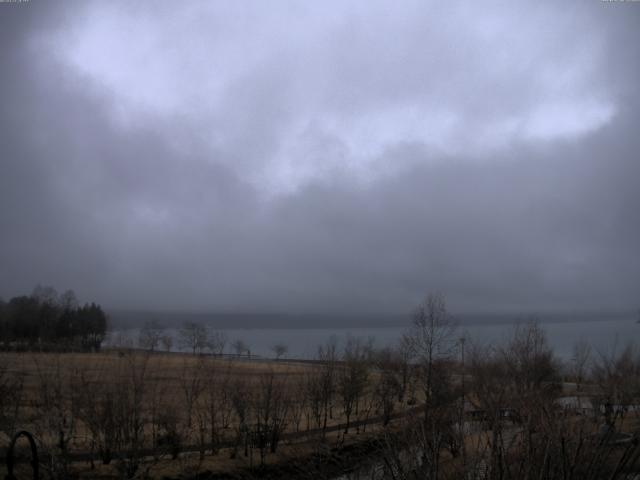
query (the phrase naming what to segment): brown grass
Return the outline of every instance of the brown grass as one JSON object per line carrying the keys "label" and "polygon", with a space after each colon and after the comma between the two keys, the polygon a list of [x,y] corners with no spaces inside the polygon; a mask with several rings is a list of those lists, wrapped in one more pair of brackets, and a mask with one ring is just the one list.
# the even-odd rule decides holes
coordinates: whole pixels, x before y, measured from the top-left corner
{"label": "brown grass", "polygon": [[[242,382],[250,392],[259,388],[262,379],[271,374],[280,382],[280,386],[291,391],[310,374],[321,367],[316,364],[291,361],[255,361],[243,359],[159,353],[150,354],[142,352],[113,350],[100,353],[0,353],[0,365],[5,366],[5,375],[22,378],[23,392],[21,397],[19,429],[25,429],[36,433],[44,450],[55,447],[57,433],[42,423],[42,417],[58,415],[60,408],[65,409],[72,419],[72,399],[79,389],[102,385],[129,385],[144,370],[145,415],[149,416],[153,401],[162,411],[173,411],[184,422],[184,387],[197,377],[204,385],[210,382]],[[198,454],[183,454],[175,461],[167,457],[145,460],[152,476],[176,476],[185,472],[195,473],[202,470],[224,471],[241,470],[259,463],[259,453],[255,450],[246,458],[242,447],[234,460],[230,459],[231,449],[223,449],[214,456],[207,454],[202,460]],[[295,440],[291,439],[282,444],[277,454],[270,454],[266,460],[271,463],[307,455],[318,446],[319,436],[307,437],[303,435]],[[104,467],[98,460],[92,468],[88,461],[75,461],[73,470],[89,478],[117,478],[116,462]],[[69,449],[71,453],[82,454],[90,451],[90,430],[77,418],[73,418],[74,425]],[[348,442],[361,438],[354,430],[346,437],[339,431],[328,434],[322,443],[334,444]],[[44,405],[43,385],[49,385],[49,391],[60,389],[59,405]],[[222,441],[231,441],[236,433],[237,419],[234,419],[222,434]],[[184,432],[183,445],[196,445],[198,433],[192,428]],[[338,425],[345,421],[337,404],[328,425]],[[145,427],[145,447],[150,449],[151,425]],[[204,407],[203,394],[196,402],[194,412]],[[9,439],[4,433],[0,445],[6,445]],[[293,433],[293,424],[290,420],[286,432]],[[306,427],[306,420],[302,420],[301,428]]]}

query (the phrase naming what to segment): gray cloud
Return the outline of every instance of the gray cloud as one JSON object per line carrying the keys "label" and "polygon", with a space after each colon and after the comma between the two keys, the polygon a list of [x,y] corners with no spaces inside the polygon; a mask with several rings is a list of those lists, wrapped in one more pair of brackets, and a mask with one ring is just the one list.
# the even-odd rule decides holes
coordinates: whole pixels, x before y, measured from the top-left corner
{"label": "gray cloud", "polygon": [[420,2],[399,8],[382,3],[291,4],[157,3],[68,2],[64,6],[33,2],[0,6],[0,32],[3,77],[0,119],[0,217],[0,292],[5,298],[31,289],[37,282],[75,288],[81,298],[97,300],[113,308],[302,312],[405,312],[428,290],[443,290],[455,310],[505,311],[636,307],[640,292],[640,203],[638,145],[639,6],[629,2],[560,5],[539,1],[533,7],[492,1],[470,9],[458,5]]}

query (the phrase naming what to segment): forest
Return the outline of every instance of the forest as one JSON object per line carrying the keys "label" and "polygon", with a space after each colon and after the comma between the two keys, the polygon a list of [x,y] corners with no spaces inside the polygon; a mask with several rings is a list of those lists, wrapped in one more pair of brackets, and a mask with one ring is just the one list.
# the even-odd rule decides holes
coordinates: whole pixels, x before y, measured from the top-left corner
{"label": "forest", "polygon": [[7,302],[0,300],[0,349],[12,351],[34,350],[41,351],[61,350],[96,351],[100,349],[107,331],[107,317],[101,306],[94,303],[79,305],[74,293],[71,289],[59,295],[53,287],[37,286],[31,294],[13,297]]}

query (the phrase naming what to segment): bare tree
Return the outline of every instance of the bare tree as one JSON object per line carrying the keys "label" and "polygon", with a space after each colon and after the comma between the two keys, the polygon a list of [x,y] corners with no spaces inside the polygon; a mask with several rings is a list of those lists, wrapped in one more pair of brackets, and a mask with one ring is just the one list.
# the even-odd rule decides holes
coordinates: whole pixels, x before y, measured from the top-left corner
{"label": "bare tree", "polygon": [[60,307],[64,310],[72,310],[78,307],[79,304],[74,291],[69,289],[61,294],[58,300]]}
{"label": "bare tree", "polygon": [[589,363],[591,359],[591,347],[589,343],[584,340],[581,340],[575,344],[573,348],[573,354],[571,359],[570,368],[571,373],[576,383],[576,389],[579,390],[583,382],[588,370]]}
{"label": "bare tree", "polygon": [[237,356],[240,356],[249,351],[249,348],[247,344],[241,339],[237,339],[232,343],[232,347],[234,350]]}
{"label": "bare tree", "polygon": [[[527,478],[552,479],[586,478],[593,479],[605,478],[614,479],[626,478],[640,458],[640,446],[636,443],[620,444],[614,439],[612,430],[598,434],[597,426],[589,416],[577,415],[569,409],[559,407],[556,401],[559,389],[554,385],[558,375],[551,349],[546,343],[543,331],[534,323],[517,328],[506,346],[498,348],[473,348],[469,364],[472,395],[469,397],[476,406],[475,415],[481,429],[468,444],[470,448],[468,475],[483,471],[490,478],[515,479]],[[604,376],[608,378],[608,367],[604,366]]]}
{"label": "bare tree", "polygon": [[163,336],[163,327],[155,320],[145,322],[139,333],[138,340],[138,345],[142,348],[152,352],[157,349]]}
{"label": "bare tree", "polygon": [[198,401],[204,390],[205,383],[204,378],[204,369],[205,367],[203,358],[198,358],[194,365],[188,357],[183,360],[182,373],[180,377],[180,387],[183,395],[184,403],[183,402],[186,418],[185,424],[187,429],[186,436],[190,433],[192,427],[193,413]]}
{"label": "bare tree", "polygon": [[5,434],[9,438],[14,434],[18,423],[22,418],[20,406],[23,400],[23,379],[12,371],[11,366],[3,355],[0,360],[0,432]]}
{"label": "bare tree", "polygon": [[232,375],[229,364],[222,372],[215,364],[207,368],[205,376],[204,399],[204,411],[209,433],[209,441],[211,445],[212,453],[217,453],[219,444],[221,443],[223,431],[229,427],[231,414],[233,410],[231,384]]}
{"label": "bare tree", "polygon": [[601,394],[595,397],[604,413],[606,422],[613,431],[618,420],[622,424],[629,406],[635,403],[640,396],[640,350],[633,344],[628,344],[619,354],[614,347],[610,354],[600,353],[599,357],[594,361],[593,372],[593,378],[600,387]]}
{"label": "bare tree", "polygon": [[506,346],[500,349],[501,353],[504,358],[509,370],[509,379],[518,393],[522,395],[534,391],[542,391],[547,387],[552,386],[549,382],[559,380],[559,366],[554,356],[553,350],[548,343],[545,332],[534,319],[523,325],[517,325],[514,330],[512,338]]}
{"label": "bare tree", "polygon": [[398,369],[399,365],[397,352],[389,348],[384,348],[377,353],[375,365],[378,371],[376,378],[375,387],[373,392],[376,398],[377,409],[382,410],[383,418],[383,423],[385,426],[389,423],[397,401],[402,401],[402,386],[401,381],[402,375],[398,376]]}
{"label": "bare tree", "polygon": [[415,403],[415,392],[414,384],[411,373],[411,363],[413,359],[414,351],[412,345],[411,337],[403,334],[392,353],[392,358],[394,358],[393,367],[396,373],[400,387],[398,394],[398,401],[403,402],[408,395],[408,403]]}
{"label": "bare tree", "polygon": [[145,414],[148,372],[149,355],[132,353],[119,358],[120,369],[116,386],[116,397],[118,417],[118,430],[120,449],[118,468],[123,476],[127,478],[132,478],[136,475],[143,460],[143,448],[145,444],[145,428],[146,418]]}
{"label": "bare tree", "polygon": [[208,336],[206,328],[201,324],[194,322],[185,322],[179,332],[179,343],[181,347],[190,350],[194,356],[195,355],[201,353],[206,348],[208,340]]}
{"label": "bare tree", "polygon": [[448,373],[450,362],[456,347],[455,326],[447,310],[444,296],[440,294],[429,294],[414,312],[412,326],[405,339],[411,351],[418,374],[418,380],[422,390],[424,405],[424,413],[422,424],[414,430],[415,441],[420,443],[423,452],[424,460],[421,467],[421,474],[429,478],[439,478],[441,462],[441,449],[459,436],[453,434],[453,426],[455,422],[455,398]]}
{"label": "bare tree", "polygon": [[490,471],[498,477],[498,472],[503,471],[504,445],[503,441],[504,419],[503,414],[504,410],[510,403],[511,395],[506,380],[508,376],[508,368],[502,356],[493,348],[476,347],[472,348],[469,357],[469,370],[471,381],[471,389],[475,394],[471,397],[480,421],[485,423],[487,431],[491,432],[489,436],[479,438],[479,444],[475,449],[475,454],[470,456],[470,466],[472,470],[477,469],[482,465],[489,465]]}
{"label": "bare tree", "polygon": [[160,338],[163,347],[166,352],[170,352],[172,348],[173,344],[173,337],[170,335],[164,335]]}
{"label": "bare tree", "polygon": [[366,345],[359,339],[350,337],[347,340],[343,356],[343,362],[337,369],[337,389],[342,401],[343,411],[346,417],[346,421],[344,433],[348,433],[353,412],[358,415],[361,400],[365,392],[369,377],[369,366],[368,361],[369,351]]}
{"label": "bare tree", "polygon": [[172,388],[164,382],[154,379],[148,383],[147,393],[147,411],[148,429],[151,435],[150,442],[153,452],[154,460],[158,461],[163,454],[167,453],[167,438],[161,428],[161,423],[166,412],[171,410],[171,406],[168,399],[172,397],[171,392]]}
{"label": "bare tree", "polygon": [[215,355],[221,356],[223,354],[225,347],[227,343],[227,335],[221,331],[214,330],[209,332],[208,339],[208,347],[211,352]]}
{"label": "bare tree", "polygon": [[69,454],[70,444],[75,431],[77,419],[77,397],[73,394],[78,391],[72,383],[75,379],[66,373],[59,354],[54,357],[45,363],[37,356],[33,357],[37,373],[37,392],[32,398],[31,408],[34,414],[34,425],[36,432],[50,457],[51,461],[47,467],[52,478],[68,478],[70,465]]}
{"label": "bare tree", "polygon": [[455,326],[447,311],[445,300],[441,294],[429,294],[423,302],[416,308],[413,318],[413,325],[405,340],[410,346],[413,355],[421,372],[420,378],[423,389],[427,417],[434,390],[434,377],[438,374],[435,370],[441,366],[443,362],[449,359],[454,350],[455,344]]}
{"label": "bare tree", "polygon": [[319,369],[311,369],[306,372],[304,379],[305,402],[307,405],[306,413],[307,423],[307,431],[311,428],[312,419],[315,427],[320,429],[322,426],[323,410],[323,403],[322,379],[321,381],[322,374]]}
{"label": "bare tree", "polygon": [[51,286],[45,286],[38,284],[34,289],[31,295],[31,297],[37,300],[42,303],[50,305],[58,305],[59,299],[56,289]]}
{"label": "bare tree", "polygon": [[318,382],[318,388],[317,393],[319,396],[322,420],[322,435],[324,439],[326,431],[328,419],[332,417],[332,411],[336,388],[337,350],[337,341],[335,337],[331,337],[325,344],[318,347],[318,353],[317,358],[320,362],[319,374],[317,378]]}
{"label": "bare tree", "polygon": [[307,391],[304,378],[294,378],[289,388],[290,396],[290,417],[292,422],[295,427],[295,432],[299,432],[303,415],[307,412],[309,408],[307,396]]}
{"label": "bare tree", "polygon": [[244,450],[245,456],[248,456],[248,448],[249,444],[248,431],[249,433],[248,422],[250,417],[252,404],[252,392],[249,388],[245,379],[241,377],[237,377],[233,382],[230,389],[231,395],[231,401],[235,415],[236,436],[233,449],[231,453],[231,458],[235,458],[239,447],[244,443]]}
{"label": "bare tree", "polygon": [[[80,373],[78,382],[74,387],[74,392],[71,412],[75,412],[86,428],[90,436],[92,453],[96,447],[104,464],[110,464],[114,459],[121,478],[133,478],[139,474],[146,474],[139,468],[146,462],[144,449],[149,439],[154,448],[159,446],[159,432],[155,429],[161,422],[159,411],[161,407],[154,401],[164,396],[156,388],[150,391],[155,395],[149,395],[148,369],[149,353],[127,352],[121,354],[115,359],[110,359],[96,368],[84,368]],[[150,409],[152,425],[147,429]],[[147,462],[146,471],[151,467],[152,462]],[[146,437],[148,432],[152,434],[151,438]]]}
{"label": "bare tree", "polygon": [[276,360],[277,360],[284,356],[288,353],[288,347],[286,344],[282,343],[277,343],[271,347],[271,349],[275,356]]}
{"label": "bare tree", "polygon": [[170,454],[172,459],[177,459],[183,448],[184,440],[184,430],[181,418],[178,412],[178,405],[174,405],[168,404],[166,408],[159,412],[155,419],[157,432],[157,450],[161,453],[166,453]]}
{"label": "bare tree", "polygon": [[103,464],[109,464],[116,458],[118,462],[117,467],[127,479],[137,473],[142,461],[142,451],[147,439],[145,426],[150,422],[151,444],[154,448],[160,447],[161,432],[158,431],[164,409],[160,402],[165,397],[163,389],[159,382],[148,382],[148,369],[149,353],[134,352],[121,355],[114,361],[110,359],[95,360],[94,365],[81,369],[77,392],[78,416],[91,435],[91,451],[97,450]]}
{"label": "bare tree", "polygon": [[264,465],[267,450],[275,453],[282,433],[284,429],[289,404],[288,400],[285,381],[277,377],[272,370],[260,377],[260,382],[254,394],[252,408],[254,423],[252,427],[252,434],[259,450],[261,465]]}

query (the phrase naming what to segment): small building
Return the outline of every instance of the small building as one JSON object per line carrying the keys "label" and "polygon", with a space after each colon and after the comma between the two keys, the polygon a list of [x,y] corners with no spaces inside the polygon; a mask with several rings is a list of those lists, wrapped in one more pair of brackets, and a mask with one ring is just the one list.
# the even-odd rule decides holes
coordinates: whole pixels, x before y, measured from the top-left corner
{"label": "small building", "polygon": [[567,411],[571,411],[577,414],[582,415],[594,415],[595,410],[591,397],[581,396],[565,396],[559,398],[554,402]]}

